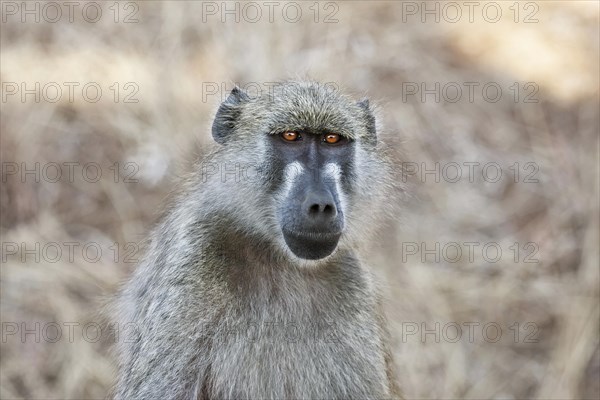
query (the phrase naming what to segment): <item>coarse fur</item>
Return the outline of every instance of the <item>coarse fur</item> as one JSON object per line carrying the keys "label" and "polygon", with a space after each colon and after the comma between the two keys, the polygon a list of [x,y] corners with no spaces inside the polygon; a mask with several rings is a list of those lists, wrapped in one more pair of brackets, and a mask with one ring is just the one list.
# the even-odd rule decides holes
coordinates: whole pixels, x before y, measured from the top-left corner
{"label": "coarse fur", "polygon": [[[390,166],[376,131],[375,119],[368,101],[357,102],[333,89],[314,82],[290,81],[281,83],[274,91],[253,98],[236,88],[218,110],[212,133],[218,143],[185,181],[161,223],[152,234],[147,254],[121,293],[118,311],[123,334],[118,347],[120,362],[115,399],[139,399],[379,399],[400,397],[387,337],[386,324],[377,287],[361,254],[384,216],[391,187]],[[335,163],[328,164],[322,174],[335,182],[336,205],[343,214],[344,229],[333,252],[323,258],[310,260],[299,257],[287,247],[277,210],[289,197],[294,183],[305,171],[299,162],[276,166],[270,139],[285,131],[336,132],[352,140],[352,159],[343,169]]]}

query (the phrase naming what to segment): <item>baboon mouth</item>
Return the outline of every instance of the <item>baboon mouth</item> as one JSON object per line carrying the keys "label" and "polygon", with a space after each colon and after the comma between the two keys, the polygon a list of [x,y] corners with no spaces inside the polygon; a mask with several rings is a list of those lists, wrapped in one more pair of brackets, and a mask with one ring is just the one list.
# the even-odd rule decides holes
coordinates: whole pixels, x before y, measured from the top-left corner
{"label": "baboon mouth", "polygon": [[320,232],[294,231],[284,229],[282,230],[285,242],[293,253],[298,257],[303,259],[314,260],[325,258],[331,254],[335,249],[341,235],[341,232]]}
{"label": "baboon mouth", "polygon": [[298,231],[284,230],[284,234],[288,234],[299,238],[311,240],[337,240],[341,236],[341,232],[318,232],[302,231]]}

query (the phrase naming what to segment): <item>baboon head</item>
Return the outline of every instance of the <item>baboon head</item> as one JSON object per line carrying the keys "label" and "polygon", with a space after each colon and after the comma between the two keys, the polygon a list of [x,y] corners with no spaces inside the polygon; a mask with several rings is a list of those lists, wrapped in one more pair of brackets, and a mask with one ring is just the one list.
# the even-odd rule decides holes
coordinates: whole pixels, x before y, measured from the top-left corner
{"label": "baboon head", "polygon": [[[213,137],[229,156],[228,160],[245,160],[254,164],[260,177],[253,189],[240,185],[240,197],[236,201],[249,202],[255,208],[260,208],[260,217],[254,221],[257,231],[267,227],[275,231],[271,233],[297,257],[304,260],[319,260],[331,255],[339,246],[340,240],[347,233],[350,218],[360,222],[355,203],[376,194],[372,187],[377,178],[369,176],[378,169],[375,151],[377,142],[375,121],[367,100],[358,102],[347,97],[331,86],[310,82],[284,82],[257,96],[251,96],[237,87],[220,106],[212,127]],[[257,212],[246,209],[246,213],[256,219]],[[362,204],[363,212],[370,213],[369,204]]]}

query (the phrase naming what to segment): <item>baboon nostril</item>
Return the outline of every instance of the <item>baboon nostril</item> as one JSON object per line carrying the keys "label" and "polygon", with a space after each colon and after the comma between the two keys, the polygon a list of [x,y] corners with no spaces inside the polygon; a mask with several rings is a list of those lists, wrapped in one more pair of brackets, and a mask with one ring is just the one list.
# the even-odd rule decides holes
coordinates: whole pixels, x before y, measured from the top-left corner
{"label": "baboon nostril", "polygon": [[331,214],[335,211],[333,205],[329,204],[321,205],[323,204],[312,204],[309,208],[309,213],[312,214],[317,214],[322,213],[327,214]]}

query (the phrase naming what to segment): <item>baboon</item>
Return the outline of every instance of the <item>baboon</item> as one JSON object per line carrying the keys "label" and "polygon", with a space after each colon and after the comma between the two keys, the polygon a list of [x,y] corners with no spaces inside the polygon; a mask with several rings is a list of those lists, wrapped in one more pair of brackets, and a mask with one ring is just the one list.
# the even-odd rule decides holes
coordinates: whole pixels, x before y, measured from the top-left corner
{"label": "baboon", "polygon": [[399,397],[379,292],[361,253],[392,200],[389,196],[391,166],[377,137],[375,116],[368,100],[356,101],[329,86],[315,82],[286,81],[255,97],[236,87],[219,107],[211,130],[216,143],[187,179],[149,241],[148,252],[119,298],[119,320],[127,334],[119,342],[119,375],[114,395],[118,399],[378,399]]}

